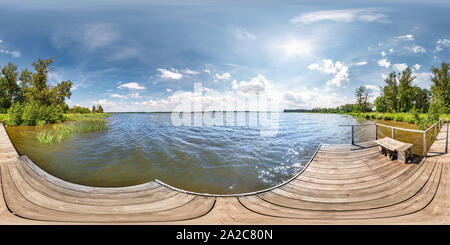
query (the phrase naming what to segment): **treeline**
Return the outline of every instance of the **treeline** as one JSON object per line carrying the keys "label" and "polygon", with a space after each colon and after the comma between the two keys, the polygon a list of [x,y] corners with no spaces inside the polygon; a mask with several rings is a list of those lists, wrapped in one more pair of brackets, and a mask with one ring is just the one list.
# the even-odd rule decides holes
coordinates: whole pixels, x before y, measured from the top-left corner
{"label": "treeline", "polygon": [[431,79],[432,85],[430,89],[423,89],[413,84],[416,76],[413,76],[412,70],[408,67],[401,72],[396,73],[395,71],[391,72],[384,81],[384,86],[380,86],[380,94],[375,100],[373,105],[368,101],[373,91],[365,86],[361,86],[355,90],[356,101],[355,104],[348,104],[334,108],[316,108],[312,111],[332,113],[361,113],[375,111],[381,113],[410,113],[414,114],[421,113],[426,113],[428,122],[434,122],[438,120],[440,115],[450,113],[450,83],[449,64],[443,61],[440,67],[432,67],[432,77]]}
{"label": "treeline", "polygon": [[80,114],[97,113],[104,113],[104,111],[101,105],[98,105],[96,108],[95,104],[93,107],[92,105],[92,110],[86,107],[77,106],[73,106],[73,107],[69,109],[69,113]]}
{"label": "treeline", "polygon": [[[35,71],[30,71],[26,68],[19,73],[17,66],[10,62],[1,69],[0,78],[0,113],[8,113],[8,119],[7,124],[12,125],[32,125],[61,122],[63,119],[63,114],[71,112],[76,113],[86,112],[86,110],[78,108],[69,108],[66,102],[72,95],[71,90],[73,84],[70,80],[61,82],[55,85],[48,84],[48,74],[51,70],[51,65],[54,60],[53,58],[47,59],[39,59],[31,64]],[[104,110],[100,106],[95,111]]]}

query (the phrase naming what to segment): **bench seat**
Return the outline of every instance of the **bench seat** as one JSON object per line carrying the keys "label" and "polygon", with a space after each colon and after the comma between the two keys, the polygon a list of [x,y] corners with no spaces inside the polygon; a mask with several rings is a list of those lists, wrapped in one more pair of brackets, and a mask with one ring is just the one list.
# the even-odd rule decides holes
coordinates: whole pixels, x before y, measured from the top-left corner
{"label": "bench seat", "polygon": [[375,143],[379,145],[383,154],[388,155],[392,161],[396,156],[399,161],[401,161],[405,163],[407,162],[408,158],[412,156],[412,148],[413,144],[403,142],[387,137],[381,139],[375,140]]}

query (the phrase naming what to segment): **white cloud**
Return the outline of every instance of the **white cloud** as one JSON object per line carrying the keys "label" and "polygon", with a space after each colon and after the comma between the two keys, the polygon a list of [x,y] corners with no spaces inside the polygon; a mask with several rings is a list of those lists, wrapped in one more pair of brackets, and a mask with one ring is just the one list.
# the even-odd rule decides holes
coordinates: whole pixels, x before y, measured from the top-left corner
{"label": "white cloud", "polygon": [[316,63],[312,63],[314,64],[310,64],[308,67],[308,69],[313,70],[315,70],[319,68],[319,65]]}
{"label": "white cloud", "polygon": [[130,82],[132,83],[127,83],[119,85],[117,88],[121,89],[124,88],[132,89],[141,90],[145,89],[145,87],[140,85],[139,84],[135,82]]}
{"label": "white cloud", "polygon": [[419,70],[421,67],[421,65],[417,64],[416,64],[413,66],[415,70]]}
{"label": "white cloud", "polygon": [[382,59],[378,61],[378,64],[379,66],[389,68],[390,66],[390,62],[386,59]]}
{"label": "white cloud", "polygon": [[167,88],[166,91],[170,93],[174,92],[173,91],[172,89]]}
{"label": "white cloud", "polygon": [[418,73],[413,72],[412,75],[416,77],[414,81],[417,85],[423,88],[428,88],[432,85],[431,82],[432,73],[428,72],[424,72]]}
{"label": "white cloud", "polygon": [[21,55],[20,51],[14,50],[9,50],[6,48],[3,47],[6,45],[2,45],[3,41],[1,39],[0,42],[0,53],[1,53],[5,54],[10,55],[14,58],[19,58]]}
{"label": "white cloud", "polygon": [[293,108],[291,109],[300,108],[311,109],[317,107],[336,107],[345,104],[350,103],[354,103],[354,101],[349,99],[345,96],[342,96],[335,93],[330,93],[325,90],[320,90],[316,88],[311,90],[305,87],[298,91],[287,91],[282,94],[280,99],[280,104],[282,108]]}
{"label": "white cloud", "polygon": [[160,76],[161,78],[165,79],[169,79],[178,80],[182,78],[184,76],[176,71],[177,70],[173,71],[168,70],[161,68],[156,69],[161,73]]}
{"label": "white cloud", "polygon": [[441,51],[445,48],[443,47],[449,47],[450,45],[450,39],[437,39],[439,40],[435,43],[437,44],[435,49],[436,53],[437,51]]}
{"label": "white cloud", "polygon": [[424,53],[427,51],[424,48],[418,45],[415,46],[407,47],[408,50],[415,53]]}
{"label": "white cloud", "polygon": [[290,20],[290,22],[295,24],[298,23],[308,24],[316,22],[328,20],[342,22],[348,22],[359,21],[366,22],[383,21],[386,17],[384,14],[378,13],[373,9],[345,9],[339,10],[318,11],[302,14]]}
{"label": "white cloud", "polygon": [[356,66],[362,66],[367,64],[367,61],[363,61],[355,63]]}
{"label": "white cloud", "polygon": [[338,61],[337,60],[334,64],[331,59],[324,59],[323,61],[323,65],[321,66],[315,63],[308,66],[309,69],[314,70],[318,70],[328,74],[335,74],[334,78],[328,81],[327,82],[327,86],[331,86],[334,85],[338,87],[342,87],[342,82],[346,81],[347,82],[349,81],[348,77],[349,75],[348,70],[348,66],[345,65]]}
{"label": "white cloud", "polygon": [[132,99],[142,98],[139,93],[133,93],[125,95],[115,94],[111,94],[110,97],[123,99],[134,98]]}
{"label": "white cloud", "polygon": [[378,91],[380,89],[379,86],[371,85],[365,85],[366,88],[371,90],[374,91]]}
{"label": "white cloud", "polygon": [[210,73],[212,72],[208,69],[205,69],[204,72],[206,73]]}
{"label": "white cloud", "polygon": [[381,54],[382,57],[386,56],[386,55],[385,51],[382,51]]}
{"label": "white cloud", "polygon": [[214,79],[219,80],[226,80],[230,78],[231,78],[231,74],[227,72],[223,73],[222,75],[218,74],[215,74]]}
{"label": "white cloud", "polygon": [[253,78],[248,82],[244,81],[239,82],[238,84],[236,80],[235,79],[232,83],[232,88],[239,93],[247,94],[250,93],[255,93],[257,94],[270,92],[272,87],[271,82],[268,80],[262,75],[258,74],[258,76]]}
{"label": "white cloud", "polygon": [[404,63],[399,63],[401,64],[393,64],[393,69],[399,72],[400,72],[407,68],[408,66],[408,65]]}
{"label": "white cloud", "polygon": [[387,75],[385,74],[381,74],[382,79],[386,79],[387,77]]}
{"label": "white cloud", "polygon": [[398,36],[397,37],[397,38],[402,39],[410,40],[414,40],[414,36],[411,34],[406,34],[408,35]]}
{"label": "white cloud", "polygon": [[185,73],[191,75],[195,75],[199,74],[199,72],[191,70],[187,68],[184,70]]}
{"label": "white cloud", "polygon": [[389,49],[389,52],[392,54],[394,52],[394,48],[390,48],[392,49]]}

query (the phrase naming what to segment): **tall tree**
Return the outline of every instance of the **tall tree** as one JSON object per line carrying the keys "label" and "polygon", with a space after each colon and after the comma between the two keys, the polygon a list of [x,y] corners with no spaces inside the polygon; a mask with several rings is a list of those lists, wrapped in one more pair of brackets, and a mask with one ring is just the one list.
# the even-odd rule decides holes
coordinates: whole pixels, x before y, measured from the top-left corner
{"label": "tall tree", "polygon": [[413,92],[412,85],[415,78],[415,76],[412,76],[412,71],[408,66],[405,70],[404,69],[400,75],[399,73],[398,86],[398,106],[397,111],[402,112],[408,112],[413,106]]}
{"label": "tall tree", "polygon": [[368,100],[371,93],[371,90],[365,86],[361,86],[355,90],[355,94],[357,99],[357,102],[358,110],[363,112],[370,111],[369,102]]}
{"label": "tall tree", "polygon": [[0,102],[0,106],[7,109],[10,105],[14,103],[19,99],[20,95],[20,87],[17,82],[18,73],[17,66],[10,62],[1,69],[0,82],[0,92],[1,96]]}
{"label": "tall tree", "polygon": [[387,106],[387,110],[397,112],[398,110],[398,97],[397,99],[398,93],[398,86],[397,75],[395,72],[391,72],[385,80],[386,86],[383,87],[383,91],[384,96]]}
{"label": "tall tree", "polygon": [[450,113],[450,81],[449,64],[442,61],[440,69],[436,67],[432,67],[432,81],[433,85],[431,86],[432,100],[432,104],[436,104],[440,107],[442,111],[441,113]]}

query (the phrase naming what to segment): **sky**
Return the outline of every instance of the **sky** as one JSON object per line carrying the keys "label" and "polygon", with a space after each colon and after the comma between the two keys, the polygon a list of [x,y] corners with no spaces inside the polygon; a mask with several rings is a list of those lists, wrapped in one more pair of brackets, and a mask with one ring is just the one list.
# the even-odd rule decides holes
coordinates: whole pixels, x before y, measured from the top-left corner
{"label": "sky", "polygon": [[194,94],[194,83],[201,83],[205,99],[209,103],[228,98],[241,98],[251,93],[268,94],[283,109],[326,107],[334,107],[355,101],[354,90],[360,86],[366,86],[373,91],[372,101],[379,93],[379,87],[390,72],[400,71],[409,66],[416,77],[415,84],[423,88],[430,88],[431,68],[439,66],[442,61],[450,62],[450,1],[335,1],[294,1],[290,0],[272,1],[211,1],[201,0],[179,1],[108,1],[104,0],[58,1],[51,0],[29,1],[0,1],[0,67],[12,61],[21,69],[31,68],[31,63],[40,58],[55,58],[48,82],[55,84],[63,80],[73,81],[72,95],[68,102],[70,106],[76,105],[88,107],[100,103],[106,111],[170,111]]}

